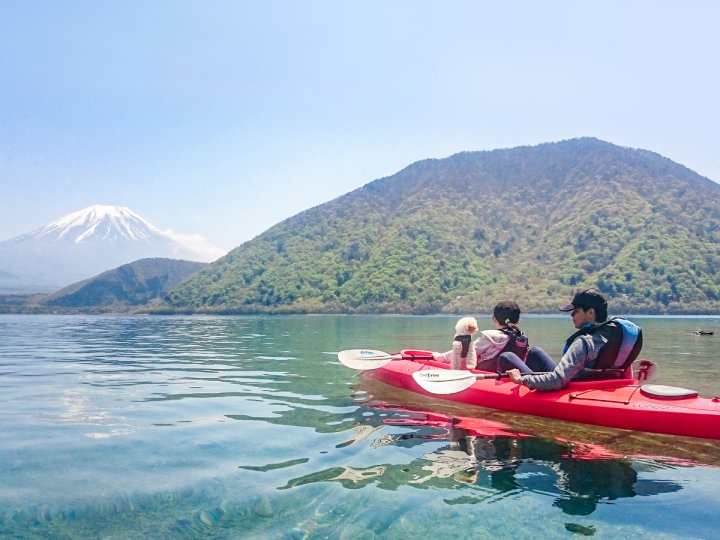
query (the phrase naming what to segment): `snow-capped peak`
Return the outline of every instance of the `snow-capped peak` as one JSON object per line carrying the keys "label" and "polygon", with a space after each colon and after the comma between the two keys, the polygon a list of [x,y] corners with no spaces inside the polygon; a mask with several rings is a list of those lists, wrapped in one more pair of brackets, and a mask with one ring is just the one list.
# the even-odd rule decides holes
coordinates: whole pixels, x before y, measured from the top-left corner
{"label": "snow-capped peak", "polygon": [[119,206],[96,205],[71,213],[39,229],[0,243],[0,289],[4,280],[14,280],[16,290],[19,282],[28,290],[36,291],[62,287],[119,266],[144,258],[167,258],[209,262],[222,256],[226,252],[212,245],[198,235],[183,235],[170,230],[164,231],[153,225],[128,208]]}
{"label": "snow-capped peak", "polygon": [[152,237],[165,236],[162,231],[145,220],[127,207],[104,205],[95,205],[67,215],[29,234],[36,237],[43,237],[52,236],[59,239],[81,243],[91,238],[105,239],[122,238],[138,241],[149,241]]}

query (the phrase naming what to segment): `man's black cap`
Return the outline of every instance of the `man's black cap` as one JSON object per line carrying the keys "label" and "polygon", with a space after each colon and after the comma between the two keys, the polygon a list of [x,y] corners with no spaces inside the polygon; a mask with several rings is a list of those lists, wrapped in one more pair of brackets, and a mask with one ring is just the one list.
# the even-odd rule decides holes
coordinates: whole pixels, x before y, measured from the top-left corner
{"label": "man's black cap", "polygon": [[602,308],[607,309],[607,300],[598,292],[591,289],[586,289],[577,291],[571,303],[559,309],[560,311],[567,312],[575,310],[573,309],[581,308],[586,310],[592,308],[597,310]]}

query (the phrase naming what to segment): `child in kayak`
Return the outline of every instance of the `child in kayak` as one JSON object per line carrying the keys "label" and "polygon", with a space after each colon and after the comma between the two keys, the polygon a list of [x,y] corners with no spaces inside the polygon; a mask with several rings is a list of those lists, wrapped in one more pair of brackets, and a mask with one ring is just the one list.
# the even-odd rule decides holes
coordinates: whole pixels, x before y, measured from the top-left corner
{"label": "child in kayak", "polygon": [[[493,372],[498,370],[498,356],[504,352],[512,352],[519,358],[525,358],[528,350],[528,339],[518,326],[521,312],[520,307],[513,301],[507,300],[498,303],[494,308],[492,319],[495,329],[483,330],[473,344],[477,361],[473,362],[472,354],[467,359],[467,368]],[[453,350],[442,353],[433,353],[435,360],[451,364],[453,357]]]}

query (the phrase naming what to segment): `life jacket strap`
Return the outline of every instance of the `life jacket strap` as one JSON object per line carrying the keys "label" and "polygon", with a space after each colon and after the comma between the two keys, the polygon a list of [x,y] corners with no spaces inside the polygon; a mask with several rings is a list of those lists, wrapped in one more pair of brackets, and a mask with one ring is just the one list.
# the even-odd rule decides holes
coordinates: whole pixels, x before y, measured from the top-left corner
{"label": "life jacket strap", "polygon": [[462,344],[462,348],[461,357],[466,358],[468,354],[470,345],[472,342],[472,337],[469,335],[459,335],[454,337],[454,341],[460,342]]}

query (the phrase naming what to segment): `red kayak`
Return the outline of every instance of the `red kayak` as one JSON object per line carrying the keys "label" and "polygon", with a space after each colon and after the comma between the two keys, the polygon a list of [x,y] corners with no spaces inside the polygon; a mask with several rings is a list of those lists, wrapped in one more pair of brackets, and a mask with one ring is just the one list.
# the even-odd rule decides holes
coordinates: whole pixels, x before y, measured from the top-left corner
{"label": "red kayak", "polygon": [[713,439],[720,439],[720,398],[700,397],[696,391],[662,385],[642,384],[635,378],[629,378],[587,382],[573,382],[560,391],[536,391],[502,378],[497,375],[474,370],[462,371],[451,370],[447,364],[432,360],[431,351],[405,350],[395,355],[387,355],[383,364],[379,351],[348,351],[356,364],[363,362],[372,365],[365,368],[352,365],[356,369],[368,369],[363,373],[367,377],[400,388],[421,394],[472,405],[581,423],[632,430]]}

